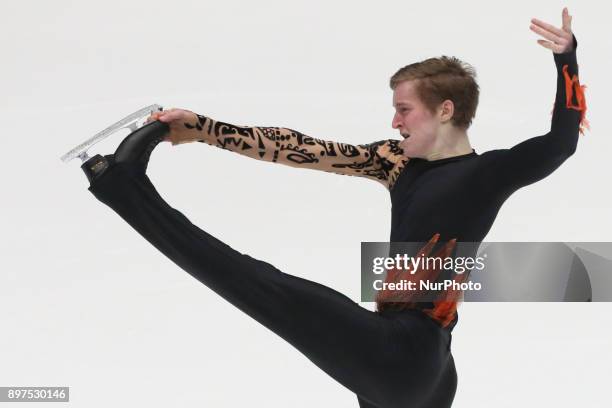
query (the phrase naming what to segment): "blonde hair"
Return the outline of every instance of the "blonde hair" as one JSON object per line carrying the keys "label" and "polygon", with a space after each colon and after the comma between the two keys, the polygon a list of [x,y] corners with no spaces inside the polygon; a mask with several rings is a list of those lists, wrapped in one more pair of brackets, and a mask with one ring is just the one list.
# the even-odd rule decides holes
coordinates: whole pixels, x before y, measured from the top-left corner
{"label": "blonde hair", "polygon": [[394,90],[399,83],[406,81],[415,81],[415,86],[418,97],[431,113],[435,113],[436,109],[443,101],[449,99],[454,103],[454,112],[451,122],[457,127],[467,130],[471,124],[476,112],[479,98],[479,87],[476,81],[476,71],[472,66],[454,57],[441,56],[443,57],[431,58],[405,66],[397,71],[390,79],[390,87]]}

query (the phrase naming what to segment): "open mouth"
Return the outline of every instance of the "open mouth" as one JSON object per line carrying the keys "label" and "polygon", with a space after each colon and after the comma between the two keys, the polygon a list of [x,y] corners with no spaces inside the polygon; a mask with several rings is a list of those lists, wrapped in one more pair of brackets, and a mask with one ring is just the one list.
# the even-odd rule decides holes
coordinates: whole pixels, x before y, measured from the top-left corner
{"label": "open mouth", "polygon": [[405,138],[403,139],[406,139],[410,137],[410,134],[403,134],[401,135]]}

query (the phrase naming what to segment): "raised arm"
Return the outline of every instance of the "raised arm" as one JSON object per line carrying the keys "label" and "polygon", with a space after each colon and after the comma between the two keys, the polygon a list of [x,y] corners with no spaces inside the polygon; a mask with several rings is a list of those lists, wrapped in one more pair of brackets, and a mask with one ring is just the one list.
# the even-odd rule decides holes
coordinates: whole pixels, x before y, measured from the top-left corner
{"label": "raised arm", "polygon": [[[401,150],[398,146],[400,140],[384,140],[368,144],[354,145],[317,139],[292,129],[280,127],[248,127],[238,126],[223,122],[202,115],[191,113],[181,120],[182,126],[172,133],[168,140],[174,145],[197,141],[228,150],[259,160],[284,164],[289,166],[320,170],[339,174],[365,177],[379,182],[389,189],[395,180],[402,163]],[[163,114],[159,120],[164,120]]]}
{"label": "raised arm", "polygon": [[[569,26],[570,18],[564,9],[564,24],[563,29],[567,36],[567,43],[561,48],[555,48],[551,45],[544,45],[543,40],[538,41],[543,45],[552,50],[557,73],[556,94],[552,115],[551,130],[544,135],[531,138],[520,143],[510,149],[497,151],[496,162],[495,182],[512,191],[540,180],[552,173],[576,150],[579,132],[583,134],[582,123],[588,128],[588,123],[584,117],[586,110],[586,103],[584,99],[583,86],[579,85],[576,55],[577,41]],[[544,37],[555,41],[559,36],[561,30],[535,19],[542,30],[558,30],[545,32]]]}

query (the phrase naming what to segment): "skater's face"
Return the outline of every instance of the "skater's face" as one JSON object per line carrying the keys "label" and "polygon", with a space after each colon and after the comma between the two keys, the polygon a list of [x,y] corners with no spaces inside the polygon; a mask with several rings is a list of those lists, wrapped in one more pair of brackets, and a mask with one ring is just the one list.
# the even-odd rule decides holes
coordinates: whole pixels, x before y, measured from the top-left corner
{"label": "skater's face", "polygon": [[433,149],[440,125],[440,121],[438,118],[438,111],[433,115],[420,100],[416,92],[416,85],[415,81],[403,81],[396,86],[393,93],[393,105],[395,112],[392,122],[392,128],[398,129],[403,138],[399,145],[403,150],[403,155],[407,157],[418,158],[425,158]]}

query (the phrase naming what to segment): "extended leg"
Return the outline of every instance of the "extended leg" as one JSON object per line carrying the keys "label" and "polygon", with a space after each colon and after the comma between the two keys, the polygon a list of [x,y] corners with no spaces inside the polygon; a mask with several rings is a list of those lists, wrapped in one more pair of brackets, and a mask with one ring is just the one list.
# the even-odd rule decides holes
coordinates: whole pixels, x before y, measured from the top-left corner
{"label": "extended leg", "polygon": [[[391,345],[391,322],[363,308],[342,294],[322,285],[283,273],[270,264],[240,253],[194,225],[182,214],[168,205],[157,192],[147,176],[121,162],[110,167],[104,175],[93,182],[89,189],[98,199],[109,206],[146,239],[176,264],[240,309],[277,334],[294,346],[333,378],[354,392],[375,401],[388,397],[387,392],[394,388],[405,389],[411,378],[398,378],[397,372],[409,368],[410,362],[405,358],[391,352],[404,344]],[[409,341],[400,337],[397,341]]]}

